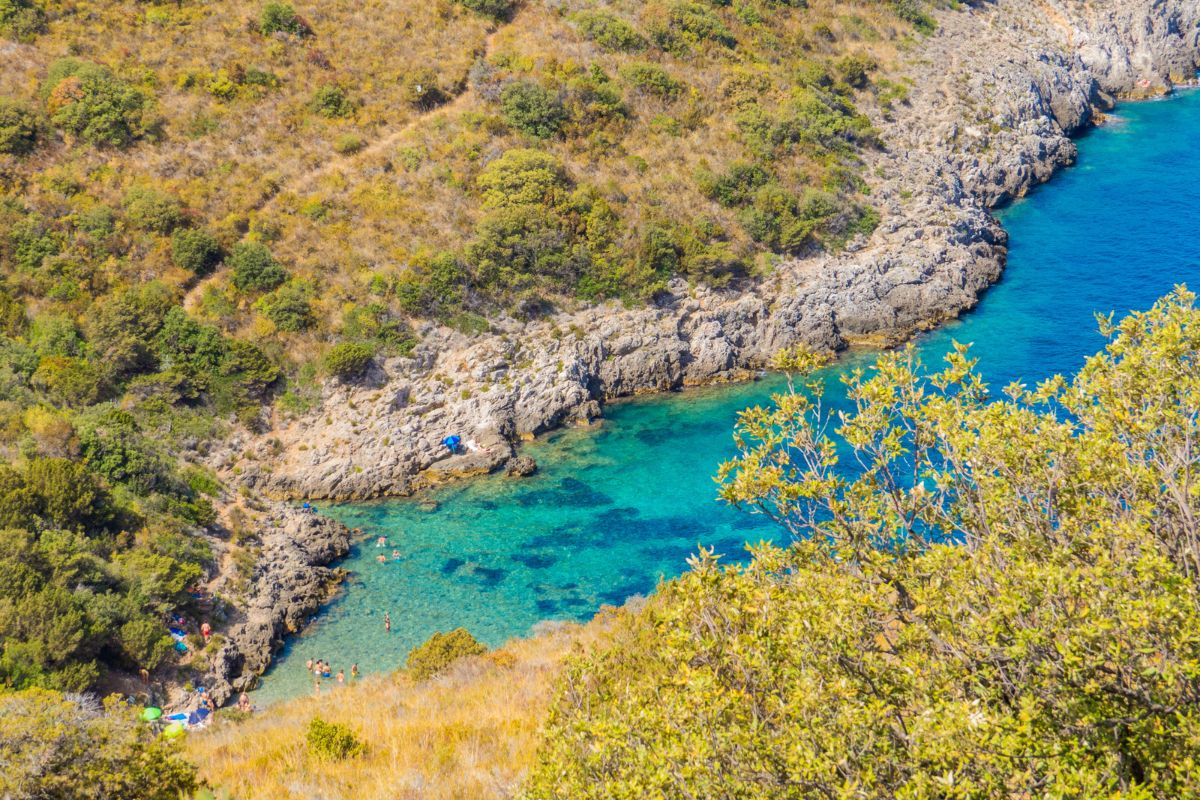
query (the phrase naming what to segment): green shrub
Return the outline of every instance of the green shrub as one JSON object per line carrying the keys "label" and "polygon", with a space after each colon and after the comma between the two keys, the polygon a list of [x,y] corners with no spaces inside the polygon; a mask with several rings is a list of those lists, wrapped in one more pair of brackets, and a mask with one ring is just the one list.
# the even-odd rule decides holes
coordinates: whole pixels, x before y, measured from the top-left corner
{"label": "green shrub", "polygon": [[260,14],[259,29],[263,35],[270,35],[278,33],[299,37],[311,36],[313,32],[310,25],[303,18],[298,15],[290,4],[277,2],[270,2],[263,7]]}
{"label": "green shrub", "polygon": [[235,288],[244,293],[273,290],[287,280],[289,274],[274,258],[266,246],[257,242],[242,242],[233,246],[227,259],[227,264],[232,270],[232,282]]}
{"label": "green shrub", "polygon": [[41,7],[30,0],[0,0],[0,35],[22,42],[30,41],[38,34],[44,32],[46,28],[46,16],[44,11]]}
{"label": "green shrub", "polygon": [[166,235],[184,224],[186,219],[182,204],[176,197],[153,189],[139,187],[129,191],[125,199],[126,216],[129,222],[138,229],[162,235]]}
{"label": "green shrub", "polygon": [[176,265],[197,275],[204,275],[210,272],[223,258],[223,250],[218,240],[208,231],[201,229],[181,229],[176,231],[172,238],[172,259]]}
{"label": "green shrub", "polygon": [[317,89],[309,102],[308,107],[312,112],[329,119],[350,117],[354,112],[354,106],[343,88],[335,84],[325,84]]}
{"label": "green shrub", "polygon": [[648,41],[631,25],[623,19],[609,13],[600,11],[585,11],[575,15],[574,20],[583,34],[604,49],[611,52],[640,52],[648,46]]}
{"label": "green shrub", "polygon": [[6,99],[0,99],[0,153],[21,156],[32,152],[38,142],[39,130],[38,118],[35,111],[25,104]]}
{"label": "green shrub", "polygon": [[457,0],[460,4],[474,12],[498,21],[502,21],[508,18],[511,14],[515,5],[515,0]]}
{"label": "green shrub", "polygon": [[271,293],[264,296],[255,304],[255,308],[275,325],[277,329],[287,332],[298,332],[309,328],[315,321],[309,298],[310,292],[307,287],[296,283],[290,283],[281,286]]}
{"label": "green shrub", "polygon": [[345,155],[351,155],[357,153],[362,150],[365,145],[365,141],[361,136],[351,133],[340,135],[334,142],[334,149],[338,154]]}
{"label": "green shrub", "polygon": [[404,78],[405,95],[407,102],[414,107],[421,110],[428,110],[446,101],[447,97],[439,84],[438,74],[430,67],[416,68]]}
{"label": "green shrub", "polygon": [[673,4],[668,13],[668,26],[655,32],[660,46],[664,49],[681,55],[687,53],[691,46],[705,42],[713,42],[728,48],[736,47],[736,39],[717,14],[708,7],[686,0]]}
{"label": "green shrub", "polygon": [[327,372],[341,379],[352,379],[362,374],[370,363],[374,354],[372,348],[365,344],[357,342],[344,342],[335,345],[326,352],[323,358],[323,364]]}
{"label": "green shrub", "polygon": [[556,157],[544,151],[526,148],[515,148],[505,152],[502,156],[489,163],[476,179],[476,185],[482,191],[484,208],[492,208],[529,204],[556,205],[569,190],[570,185],[564,169]]}
{"label": "green shrub", "polygon": [[485,653],[488,649],[476,640],[469,632],[462,628],[457,628],[448,633],[436,632],[423,644],[409,652],[406,662],[406,667],[417,680],[425,680],[441,672],[460,659]]}
{"label": "green shrub", "polygon": [[462,303],[464,290],[469,283],[469,276],[458,257],[448,252],[441,252],[429,258],[417,261],[398,277],[395,289],[397,299],[403,309],[410,314],[443,318],[458,311]]}
{"label": "green shrub", "polygon": [[835,68],[844,83],[854,89],[861,89],[866,87],[870,80],[870,73],[878,67],[873,60],[861,55],[848,55],[836,61]]}
{"label": "green shrub", "polygon": [[927,13],[919,0],[892,0],[893,8],[899,17],[913,24],[918,31],[925,34],[932,34],[937,28],[936,20]]}
{"label": "green shrub", "polygon": [[106,393],[106,375],[102,368],[84,359],[66,356],[48,356],[41,359],[31,381],[34,387],[44,392],[56,403],[74,407],[81,407],[97,403]]}
{"label": "green shrub", "polygon": [[118,147],[127,145],[147,132],[145,116],[151,101],[140,89],[115,77],[106,67],[69,58],[56,61],[50,67],[42,89],[52,123],[92,144]]}
{"label": "green shrub", "polygon": [[309,752],[316,757],[333,761],[340,761],[361,755],[366,750],[365,746],[348,726],[338,723],[329,723],[315,716],[309,724],[306,735],[306,743]]}
{"label": "green shrub", "polygon": [[649,62],[629,62],[619,67],[619,73],[623,79],[635,88],[645,93],[669,100],[677,98],[682,92],[683,84],[672,77],[664,68],[657,64]]}
{"label": "green shrub", "polygon": [[501,93],[500,100],[502,112],[506,121],[515,128],[537,138],[549,138],[559,134],[566,119],[566,113],[561,101],[556,93],[536,83],[525,81],[515,81],[505,86]]}
{"label": "green shrub", "polygon": [[195,767],[169,742],[163,740],[137,721],[135,712],[115,695],[101,706],[93,697],[65,695],[40,688],[0,694],[0,762],[6,766],[0,777],[0,797],[49,798],[119,797],[125,800],[159,800],[189,796],[198,786]]}

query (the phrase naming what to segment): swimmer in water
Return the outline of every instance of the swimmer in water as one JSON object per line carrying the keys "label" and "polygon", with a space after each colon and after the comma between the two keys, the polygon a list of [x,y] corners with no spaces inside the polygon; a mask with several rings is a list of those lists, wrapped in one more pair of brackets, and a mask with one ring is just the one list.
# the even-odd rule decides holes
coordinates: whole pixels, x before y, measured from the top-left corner
{"label": "swimmer in water", "polygon": [[384,619],[384,623],[385,631],[390,633],[391,629],[391,623],[390,614],[387,612],[385,612]]}
{"label": "swimmer in water", "polygon": [[387,546],[388,542],[386,536],[379,536],[376,542],[376,547],[382,548]]}
{"label": "swimmer in water", "polygon": [[400,560],[400,551],[394,549],[392,552],[392,559],[396,561]]}

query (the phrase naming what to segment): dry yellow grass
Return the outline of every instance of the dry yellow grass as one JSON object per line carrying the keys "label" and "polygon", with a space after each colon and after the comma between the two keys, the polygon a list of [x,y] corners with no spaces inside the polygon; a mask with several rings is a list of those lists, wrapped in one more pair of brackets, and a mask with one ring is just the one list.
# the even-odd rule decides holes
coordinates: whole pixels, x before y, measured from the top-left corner
{"label": "dry yellow grass", "polygon": [[[245,722],[224,722],[187,740],[188,755],[199,765],[202,778],[224,795],[240,800],[306,798],[370,800],[443,799],[485,800],[511,797],[523,781],[539,742],[539,733],[565,657],[582,648],[591,648],[608,635],[625,611],[609,611],[585,626],[567,625],[528,639],[516,640],[488,655],[463,661],[442,676],[418,684],[403,673],[368,678],[357,684],[276,705]],[[307,753],[304,732],[313,716],[351,726],[368,746],[366,754],[340,763],[318,760]]]}

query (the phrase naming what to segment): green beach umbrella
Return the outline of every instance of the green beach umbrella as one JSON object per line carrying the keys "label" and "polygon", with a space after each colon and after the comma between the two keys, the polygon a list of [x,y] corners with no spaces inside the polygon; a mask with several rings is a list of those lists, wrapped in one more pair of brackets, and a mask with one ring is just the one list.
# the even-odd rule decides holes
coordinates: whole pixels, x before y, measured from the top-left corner
{"label": "green beach umbrella", "polygon": [[182,722],[173,722],[164,729],[162,735],[164,738],[171,739],[177,738],[185,733],[185,728]]}
{"label": "green beach umbrella", "polygon": [[141,714],[141,719],[148,722],[159,719],[162,715],[162,709],[155,707],[146,707]]}

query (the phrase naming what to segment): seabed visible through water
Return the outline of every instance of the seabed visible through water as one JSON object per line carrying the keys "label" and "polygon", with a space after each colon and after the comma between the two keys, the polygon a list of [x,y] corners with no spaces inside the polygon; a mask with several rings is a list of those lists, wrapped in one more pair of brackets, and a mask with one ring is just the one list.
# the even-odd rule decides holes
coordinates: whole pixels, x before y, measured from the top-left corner
{"label": "seabed visible through water", "polygon": [[[779,378],[747,384],[695,390],[610,404],[600,428],[564,430],[524,447],[541,467],[535,476],[519,480],[496,477],[445,487],[418,499],[321,508],[364,533],[343,565],[351,572],[343,593],[323,610],[304,634],[291,640],[255,694],[261,703],[312,691],[304,660],[318,657],[346,670],[355,661],[366,674],[400,668],[408,651],[436,631],[464,627],[490,646],[527,633],[541,620],[589,619],[602,604],[619,604],[686,569],[685,559],[703,544],[730,558],[744,557],[744,543],[781,535],[761,518],[721,506],[716,500],[715,470],[733,451],[731,434],[738,410],[767,401]],[[1016,379],[1031,384],[1056,373],[1073,374],[1101,345],[1093,313],[1147,308],[1181,282],[1199,287],[1200,240],[1192,223],[1200,207],[1200,92],[1187,91],[1165,100],[1121,106],[1118,120],[1079,139],[1079,163],[999,214],[1011,235],[1009,262],[1002,281],[986,293],[976,311],[917,340],[926,363],[936,363],[955,340],[972,343],[983,375],[997,389]],[[869,355],[857,354],[827,370],[831,399],[842,399],[838,376],[853,364],[870,363]],[[383,613],[391,613],[392,632],[384,633]],[[374,547],[380,535],[389,538],[386,550]]]}

